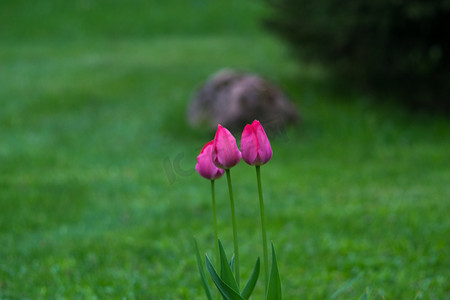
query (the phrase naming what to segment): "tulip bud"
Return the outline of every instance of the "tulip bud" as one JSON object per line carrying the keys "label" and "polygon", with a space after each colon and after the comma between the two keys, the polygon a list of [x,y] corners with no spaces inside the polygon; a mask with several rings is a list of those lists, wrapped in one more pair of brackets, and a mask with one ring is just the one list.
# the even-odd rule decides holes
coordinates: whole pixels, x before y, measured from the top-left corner
{"label": "tulip bud", "polygon": [[225,128],[219,124],[214,140],[212,154],[212,159],[215,165],[219,168],[225,169],[229,169],[239,163],[241,158],[241,154],[237,146],[236,141],[232,134]]}
{"label": "tulip bud", "polygon": [[213,141],[210,141],[204,146],[200,153],[197,157],[197,163],[195,167],[196,171],[203,177],[210,180],[214,180],[220,178],[224,174],[225,170],[217,168],[213,162],[211,153],[213,148]]}
{"label": "tulip bud", "polygon": [[273,154],[270,143],[266,134],[262,126],[259,121],[255,120],[252,124],[247,124],[244,129],[241,140],[241,145],[242,157],[245,162],[250,165],[260,166],[266,163],[271,159]]}

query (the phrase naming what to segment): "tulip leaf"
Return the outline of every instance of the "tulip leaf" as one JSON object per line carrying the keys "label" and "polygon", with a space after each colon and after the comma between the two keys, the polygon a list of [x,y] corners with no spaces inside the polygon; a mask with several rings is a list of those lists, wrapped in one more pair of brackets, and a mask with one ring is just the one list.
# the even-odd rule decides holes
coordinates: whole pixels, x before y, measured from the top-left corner
{"label": "tulip leaf", "polygon": [[233,272],[234,270],[234,265],[235,257],[234,252],[230,260],[230,267]]}
{"label": "tulip leaf", "polygon": [[232,288],[221,279],[214,268],[208,256],[206,256],[206,265],[209,272],[216,286],[219,290],[223,297],[227,300],[245,300],[237,291]]}
{"label": "tulip leaf", "polygon": [[281,300],[282,298],[281,286],[281,282],[279,274],[277,261],[275,252],[273,244],[272,245],[272,263],[271,272],[269,277],[269,281],[267,291],[266,300]]}
{"label": "tulip leaf", "polygon": [[197,262],[200,275],[202,283],[204,289],[208,300],[213,300],[213,298],[211,290],[207,281],[200,255],[200,254],[197,242],[195,238],[194,237],[194,242],[196,253]]}
{"label": "tulip leaf", "polygon": [[251,295],[257,282],[260,271],[260,261],[259,257],[258,257],[254,268],[251,276],[249,280],[243,290],[242,293],[243,298],[247,300]]}
{"label": "tulip leaf", "polygon": [[220,240],[218,240],[219,246],[220,257],[221,267],[221,279],[234,290],[238,292],[239,294],[239,288],[235,279],[232,271],[222,244]]}

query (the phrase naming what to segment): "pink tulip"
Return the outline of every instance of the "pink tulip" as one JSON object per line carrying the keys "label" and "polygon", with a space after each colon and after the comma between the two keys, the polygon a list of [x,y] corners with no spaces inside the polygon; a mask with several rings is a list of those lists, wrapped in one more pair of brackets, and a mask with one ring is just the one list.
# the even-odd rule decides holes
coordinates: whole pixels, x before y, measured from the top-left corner
{"label": "pink tulip", "polygon": [[242,157],[245,162],[250,165],[260,166],[266,163],[271,159],[273,154],[270,143],[266,134],[262,126],[259,121],[255,120],[252,124],[247,124],[244,129],[241,140],[241,145]]}
{"label": "pink tulip", "polygon": [[195,167],[196,171],[203,177],[210,180],[214,180],[220,178],[224,174],[225,170],[217,168],[212,161],[212,157],[213,141],[210,141],[204,146],[200,153],[197,157],[197,163]]}
{"label": "pink tulip", "polygon": [[225,128],[219,124],[214,140],[212,154],[212,159],[214,163],[218,168],[225,169],[229,169],[239,163],[241,159],[241,154],[237,146],[236,141],[232,134]]}

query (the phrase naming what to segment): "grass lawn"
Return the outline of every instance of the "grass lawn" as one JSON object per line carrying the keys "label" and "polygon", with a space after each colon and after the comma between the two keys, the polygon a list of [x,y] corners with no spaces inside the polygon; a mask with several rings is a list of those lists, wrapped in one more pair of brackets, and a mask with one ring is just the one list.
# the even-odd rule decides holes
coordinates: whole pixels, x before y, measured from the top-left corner
{"label": "grass lawn", "polygon": [[[196,237],[205,252],[214,251],[210,204],[209,183],[194,172],[195,158],[203,144],[213,138],[213,133],[189,130],[185,120],[186,106],[196,87],[212,73],[225,66],[257,72],[279,83],[296,102],[304,119],[299,126],[271,138],[274,157],[262,170],[269,238],[274,242],[277,251],[285,299],[357,299],[367,290],[377,299],[450,299],[450,120],[421,114],[409,115],[396,106],[375,105],[376,99],[359,92],[337,92],[321,68],[306,64],[300,67],[286,55],[286,51],[278,41],[258,28],[259,19],[267,11],[256,2],[141,1],[6,1],[0,2],[0,299],[205,299],[198,274],[191,237]],[[259,215],[254,170],[242,163],[232,170],[238,220],[242,277],[247,279],[260,248]],[[228,253],[233,252],[226,183],[223,179],[216,183],[219,218],[219,231]],[[253,298],[262,299],[262,283],[260,279]]]}

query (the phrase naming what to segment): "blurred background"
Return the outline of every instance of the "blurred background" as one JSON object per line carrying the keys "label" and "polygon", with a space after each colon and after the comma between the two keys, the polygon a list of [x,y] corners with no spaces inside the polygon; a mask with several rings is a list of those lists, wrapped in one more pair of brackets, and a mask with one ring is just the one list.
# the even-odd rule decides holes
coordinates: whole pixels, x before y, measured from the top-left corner
{"label": "blurred background", "polygon": [[[329,1],[177,1],[1,0],[0,13],[0,299],[204,299],[193,252],[192,237],[196,237],[204,252],[213,253],[209,183],[193,171],[200,148],[213,137],[210,132],[187,127],[186,109],[196,90],[211,74],[224,67],[257,73],[279,85],[300,110],[302,122],[270,137],[275,156],[262,170],[269,238],[276,245],[285,299],[357,299],[368,290],[375,299],[445,299],[449,297],[450,173],[449,78],[448,1],[377,1],[373,3]],[[256,254],[260,255],[258,204],[253,169],[241,163],[233,171],[243,279],[248,277]],[[216,182],[219,217],[219,232],[230,254],[232,242],[225,181]],[[257,285],[255,298],[262,297],[262,284]]]}

